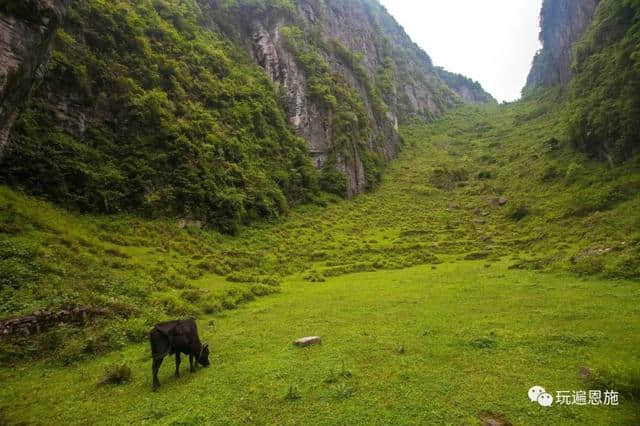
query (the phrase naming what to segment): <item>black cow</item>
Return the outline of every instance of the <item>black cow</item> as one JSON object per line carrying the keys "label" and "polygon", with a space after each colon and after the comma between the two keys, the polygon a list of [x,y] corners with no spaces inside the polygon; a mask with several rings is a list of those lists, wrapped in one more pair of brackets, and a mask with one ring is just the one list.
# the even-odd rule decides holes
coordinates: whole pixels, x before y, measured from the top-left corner
{"label": "black cow", "polygon": [[157,374],[164,358],[168,355],[175,354],[176,360],[176,365],[175,376],[179,378],[180,354],[189,355],[190,369],[191,373],[195,371],[194,360],[206,368],[210,364],[208,359],[209,353],[208,344],[201,344],[199,339],[195,320],[191,319],[183,320],[171,321],[158,324],[150,331],[150,339],[153,361],[152,365],[153,383],[154,392],[159,386]]}

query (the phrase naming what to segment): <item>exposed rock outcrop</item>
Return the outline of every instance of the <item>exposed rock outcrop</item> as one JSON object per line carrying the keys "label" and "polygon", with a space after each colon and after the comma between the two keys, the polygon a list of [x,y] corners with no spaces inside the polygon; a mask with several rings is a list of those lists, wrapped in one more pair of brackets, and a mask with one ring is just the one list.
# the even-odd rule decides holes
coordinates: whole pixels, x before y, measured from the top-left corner
{"label": "exposed rock outcrop", "polygon": [[[329,162],[347,176],[347,195],[352,196],[363,191],[371,182],[367,182],[368,166],[362,157],[367,155],[362,145],[386,162],[394,158],[399,150],[398,124],[410,119],[428,120],[461,102],[476,103],[490,102],[494,99],[476,82],[433,66],[430,57],[414,44],[395,20],[377,1],[369,0],[342,1],[338,0],[296,0],[296,11],[286,13],[273,9],[266,11],[260,7],[245,5],[230,11],[221,6],[214,10],[214,20],[222,31],[244,46],[257,63],[262,66],[273,81],[282,87],[285,95],[289,120],[299,135],[306,139],[316,167],[322,168]],[[334,118],[330,112],[309,95],[308,77],[299,60],[288,44],[284,29],[291,26],[299,27],[305,34],[312,34],[324,59],[333,73],[340,75],[362,100],[368,114],[370,132],[364,145],[355,140],[348,146],[338,146]],[[387,111],[383,114],[376,110],[376,98],[379,93]]]}
{"label": "exposed rock outcrop", "polygon": [[55,33],[64,16],[69,0],[24,0],[19,2],[4,2],[0,7],[0,156],[6,143],[12,126],[19,112],[20,108],[29,96],[33,88],[43,78]]}
{"label": "exposed rock outcrop", "polygon": [[466,103],[473,104],[492,103],[497,101],[492,96],[483,89],[479,82],[474,81],[469,78],[459,74],[449,72],[438,66],[436,69],[439,77]]}
{"label": "exposed rock outcrop", "polygon": [[[344,0],[239,1],[200,0],[190,5],[198,19],[193,21],[196,32],[211,31],[221,34],[243,48],[252,59],[263,68],[281,96],[277,97],[292,127],[305,140],[314,166],[322,171],[320,185],[325,191],[353,196],[379,183],[384,165],[396,156],[401,147],[398,124],[415,120],[426,121],[459,104],[492,101],[491,97],[475,82],[435,67],[427,54],[414,44],[397,22],[376,0]],[[135,127],[121,125],[132,115],[133,102],[116,107],[106,91],[117,87],[130,97],[139,88],[146,91],[159,85],[163,91],[172,91],[171,74],[182,65],[184,59],[178,56],[156,65],[161,72],[146,81],[131,72],[131,66],[111,69],[98,60],[88,68],[80,61],[89,53],[101,56],[95,51],[118,34],[117,28],[104,23],[100,31],[113,31],[112,37],[94,37],[84,21],[89,15],[113,13],[112,9],[91,1],[71,5],[73,16],[65,21],[64,32],[55,44],[56,65],[63,71],[49,74],[30,102],[37,114],[47,117],[47,129],[38,122],[38,131],[52,129],[65,135],[54,135],[56,141],[71,137],[77,147],[92,146],[100,155],[108,144],[94,142],[102,136],[116,145],[120,132]],[[39,0],[58,13],[44,27],[39,23],[43,37],[39,42],[41,53],[32,62],[43,68],[54,29],[63,13],[63,0]],[[131,41],[124,51],[136,53],[144,64],[145,49],[165,43],[160,32],[147,31],[141,39],[150,40],[150,45],[140,44],[132,34],[120,35],[120,47]],[[180,23],[185,17],[159,3],[138,5],[132,9],[152,8],[183,36],[190,31]],[[11,96],[1,117],[15,118],[16,98],[24,99],[25,93],[12,89],[4,91]],[[150,200],[157,187],[173,188],[175,179],[162,184],[149,182],[140,197],[138,189],[135,199]],[[204,108],[216,109],[231,99],[225,93],[215,102],[209,102]],[[92,202],[83,209],[109,209],[114,203]],[[20,77],[21,87],[31,87],[36,78]],[[232,61],[244,63],[248,58],[235,51]],[[106,88],[105,81],[120,74],[130,77],[117,79]],[[134,191],[124,183],[119,193]],[[80,175],[97,167],[82,167]],[[25,43],[28,35],[14,37]],[[168,198],[174,189],[161,191]],[[200,146],[203,138],[199,137],[194,143]],[[121,54],[113,49],[108,55]],[[242,140],[252,139],[248,133]],[[217,33],[212,38],[224,38]],[[215,78],[224,78],[223,72]],[[184,70],[193,68],[186,64]]]}
{"label": "exposed rock outcrop", "polygon": [[93,318],[110,316],[111,312],[107,309],[103,308],[84,307],[70,306],[57,311],[45,309],[34,312],[32,315],[16,318],[8,319],[0,322],[0,337],[9,337],[17,335],[26,336],[39,333],[55,326],[69,324],[83,324]]}
{"label": "exposed rock outcrop", "polygon": [[540,18],[541,31],[540,37],[543,47],[536,55],[524,90],[525,93],[538,87],[551,87],[557,85],[565,85],[571,80],[572,47],[580,38],[592,21],[596,9],[601,0],[544,0]]}

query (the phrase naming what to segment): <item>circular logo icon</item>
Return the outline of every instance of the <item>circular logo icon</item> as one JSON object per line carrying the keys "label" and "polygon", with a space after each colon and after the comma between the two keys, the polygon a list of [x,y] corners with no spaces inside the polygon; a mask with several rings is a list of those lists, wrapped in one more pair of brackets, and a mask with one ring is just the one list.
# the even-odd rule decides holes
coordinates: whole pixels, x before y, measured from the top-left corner
{"label": "circular logo icon", "polygon": [[537,402],[540,395],[546,393],[545,389],[543,387],[539,386],[535,386],[531,387],[528,392],[528,396],[531,402]]}
{"label": "circular logo icon", "polygon": [[551,394],[547,393],[543,393],[538,397],[537,401],[541,406],[546,407],[550,407],[553,403],[553,398]]}

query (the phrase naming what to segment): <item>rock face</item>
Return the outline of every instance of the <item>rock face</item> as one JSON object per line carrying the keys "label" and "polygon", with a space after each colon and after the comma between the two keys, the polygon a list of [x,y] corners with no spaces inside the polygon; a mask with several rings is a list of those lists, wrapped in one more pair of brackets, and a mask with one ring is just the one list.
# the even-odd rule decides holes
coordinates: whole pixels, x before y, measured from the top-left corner
{"label": "rock face", "polygon": [[[391,161],[399,151],[400,141],[397,132],[398,124],[411,119],[428,120],[461,102],[476,103],[490,102],[494,99],[478,84],[466,78],[434,67],[429,56],[414,44],[392,16],[376,0],[295,0],[296,10],[286,13],[249,6],[239,7],[230,14],[221,6],[214,10],[214,20],[222,31],[243,45],[256,62],[264,68],[270,78],[282,88],[285,96],[290,123],[307,142],[315,165],[320,169],[331,163],[347,177],[347,195],[352,196],[363,191],[371,184],[364,145],[384,162]],[[363,144],[353,140],[348,146],[339,146],[334,115],[309,94],[309,74],[287,41],[286,31],[293,26],[316,39],[317,48],[332,73],[341,76],[352,90],[362,99],[369,121],[370,132]],[[381,96],[385,109],[384,113],[376,110],[377,95]]]}
{"label": "rock face", "polygon": [[450,88],[466,103],[473,104],[492,103],[497,101],[488,93],[486,93],[480,84],[464,76],[449,72],[440,67],[437,67],[437,74],[447,85]]}
{"label": "rock face", "polygon": [[543,47],[535,56],[524,92],[540,87],[551,87],[557,85],[565,85],[571,80],[572,48],[573,44],[578,41],[589,25],[591,23],[600,0],[544,0],[540,18],[541,29],[540,37]]}
{"label": "rock face", "polygon": [[[246,1],[198,0],[199,25],[222,34],[244,49],[249,56],[263,68],[280,93],[287,118],[298,135],[305,139],[313,163],[323,174],[329,192],[341,192],[350,197],[374,186],[379,181],[385,164],[396,156],[401,146],[398,125],[412,120],[427,121],[458,104],[494,101],[477,83],[434,66],[428,55],[415,45],[399,25],[376,0],[320,0]],[[28,0],[27,4],[37,7],[38,13],[23,14],[23,19],[1,11],[2,38],[0,47],[2,82],[0,121],[0,145],[4,143],[19,106],[42,74],[54,34],[69,0]],[[105,101],[101,103],[83,91],[81,82],[73,81],[74,91],[60,76],[49,76],[34,97],[55,119],[55,126],[84,145],[91,146],[95,141],[86,133],[100,123],[117,123],[116,114]],[[68,54],[62,41],[56,48]],[[74,17],[81,8],[74,4]],[[81,36],[77,41],[81,46],[85,41]],[[75,23],[89,17],[79,16]],[[161,10],[162,3],[153,6]],[[72,27],[68,33],[78,33]],[[236,59],[245,61],[241,54]]]}
{"label": "rock face", "polygon": [[50,52],[55,32],[60,24],[68,6],[68,0],[26,0],[19,2],[3,2],[0,6],[0,156],[6,143],[12,126],[19,112],[20,108],[29,96],[33,88],[43,77]]}
{"label": "rock face", "polygon": [[110,312],[108,309],[100,308],[69,306],[59,311],[47,310],[39,310],[28,316],[8,319],[0,322],[0,338],[13,336],[17,335],[22,336],[26,336],[39,333],[45,330],[59,325],[72,324],[83,324],[92,318],[109,316]]}

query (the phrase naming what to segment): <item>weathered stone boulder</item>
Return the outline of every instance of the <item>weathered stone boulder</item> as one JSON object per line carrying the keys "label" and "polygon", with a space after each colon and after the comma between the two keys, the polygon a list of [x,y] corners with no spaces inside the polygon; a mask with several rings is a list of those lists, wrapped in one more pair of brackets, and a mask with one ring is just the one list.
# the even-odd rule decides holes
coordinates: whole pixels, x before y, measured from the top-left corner
{"label": "weathered stone boulder", "polygon": [[310,337],[305,337],[298,339],[294,341],[294,345],[298,346],[299,347],[305,347],[318,344],[321,344],[321,337],[317,336],[308,336]]}

